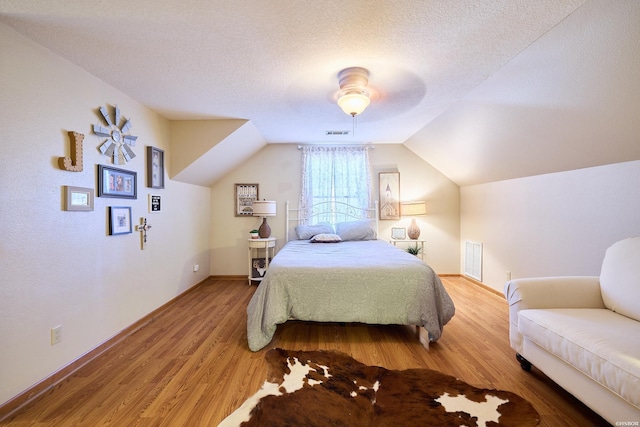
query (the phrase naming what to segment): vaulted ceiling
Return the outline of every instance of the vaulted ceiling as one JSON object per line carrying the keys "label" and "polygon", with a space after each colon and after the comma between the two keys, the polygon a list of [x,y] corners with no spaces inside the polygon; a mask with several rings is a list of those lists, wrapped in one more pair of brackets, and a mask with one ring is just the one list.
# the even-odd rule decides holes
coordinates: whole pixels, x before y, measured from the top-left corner
{"label": "vaulted ceiling", "polygon": [[[0,20],[174,122],[207,121],[207,126],[245,122],[253,139],[243,149],[241,137],[220,145],[221,156],[204,156],[207,168],[194,159],[192,170],[181,171],[183,180],[208,185],[235,164],[269,143],[402,143],[460,186],[640,159],[640,3],[636,0],[319,0],[314,2],[277,0],[113,0],[106,2],[31,0],[0,0]],[[353,65],[368,68],[372,103],[354,122],[336,106],[339,70]],[[346,136],[326,135],[326,131],[350,131]]]}

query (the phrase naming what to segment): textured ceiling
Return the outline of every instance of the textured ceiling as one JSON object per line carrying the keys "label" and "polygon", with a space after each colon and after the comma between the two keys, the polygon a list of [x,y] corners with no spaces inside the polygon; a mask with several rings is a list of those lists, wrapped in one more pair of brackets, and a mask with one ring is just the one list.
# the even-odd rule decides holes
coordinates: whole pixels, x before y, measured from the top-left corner
{"label": "textured ceiling", "polygon": [[[218,119],[247,119],[268,143],[402,143],[460,185],[464,185],[640,158],[636,147],[616,148],[621,154],[601,159],[603,148],[594,149],[593,156],[578,152],[580,161],[557,159],[546,167],[539,167],[540,148],[551,150],[567,142],[570,156],[581,150],[574,144],[577,138],[607,137],[603,130],[589,131],[588,123],[603,112],[586,103],[600,103],[599,95],[611,97],[610,88],[600,88],[601,80],[635,80],[630,87],[615,86],[616,95],[625,97],[624,109],[638,112],[638,95],[632,100],[627,91],[640,88],[637,75],[640,11],[637,0],[536,0],[439,0],[296,1],[126,0],[91,2],[83,0],[0,0],[0,20],[171,120]],[[372,105],[358,118],[354,135],[326,136],[326,130],[352,130],[353,121],[338,108],[334,99],[338,90],[337,73],[349,65],[369,68]],[[616,119],[637,146],[639,133],[615,117],[619,106],[609,103],[617,110],[608,112],[606,119]],[[626,39],[622,50],[605,70],[599,68],[604,60],[610,64],[620,37]],[[582,123],[577,129],[562,125],[567,117],[575,119],[570,126]],[[584,63],[598,70],[584,70]],[[592,44],[603,51],[593,53]]]}

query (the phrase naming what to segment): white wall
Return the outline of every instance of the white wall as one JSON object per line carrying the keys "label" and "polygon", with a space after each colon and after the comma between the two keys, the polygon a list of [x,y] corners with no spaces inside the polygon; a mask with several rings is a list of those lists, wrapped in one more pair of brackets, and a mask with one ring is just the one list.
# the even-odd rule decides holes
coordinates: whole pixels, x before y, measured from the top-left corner
{"label": "white wall", "polygon": [[[163,213],[148,214],[145,175],[145,147],[149,145],[164,149],[168,166],[170,157],[167,121],[137,102],[61,58],[33,43],[0,23],[0,185],[0,391],[0,404],[7,401],[103,342],[208,276],[209,272],[210,189],[170,181],[165,172],[165,189],[152,191],[163,196]],[[138,136],[134,160],[121,168],[138,172],[138,200],[96,198],[93,212],[67,212],[62,209],[62,186],[67,185],[96,188],[96,164],[111,164],[97,149],[101,140],[90,131],[92,124],[98,123],[97,107],[108,105],[119,105],[123,115],[132,119],[131,133]],[[140,250],[140,233],[115,236],[107,236],[107,206],[131,206],[135,224],[145,215],[151,224],[147,250]],[[68,132],[73,130],[84,134],[84,170],[80,172],[62,171],[57,164],[58,157],[70,155]],[[50,329],[58,324],[63,326],[62,343],[50,346]],[[198,273],[192,272],[194,263],[201,265]]]}
{"label": "white wall", "polygon": [[512,278],[560,275],[599,275],[602,258],[607,247],[618,240],[640,234],[640,160],[610,165],[471,186],[461,187],[461,246],[466,239],[484,243],[484,283],[501,292],[506,280],[506,272],[511,271]]}
{"label": "white wall", "polygon": [[[283,246],[285,233],[285,202],[289,200],[297,208],[300,185],[301,153],[294,144],[273,144],[265,147],[253,156],[243,165],[214,184],[211,188],[212,217],[211,244],[211,275],[244,275],[248,273],[246,240],[251,229],[259,227],[261,220],[251,217],[234,217],[234,183],[259,183],[259,198],[277,201],[277,217],[267,218],[273,235],[279,239],[277,247]],[[401,199],[427,200],[428,216],[418,218],[417,222],[422,231],[420,238],[426,240],[426,260],[439,274],[458,274],[460,270],[459,261],[459,187],[445,177],[402,145],[378,145],[369,152],[374,183],[373,198],[378,199],[378,172],[400,171]],[[391,226],[408,227],[410,222],[407,218],[396,221],[380,221],[380,238],[389,240]]]}

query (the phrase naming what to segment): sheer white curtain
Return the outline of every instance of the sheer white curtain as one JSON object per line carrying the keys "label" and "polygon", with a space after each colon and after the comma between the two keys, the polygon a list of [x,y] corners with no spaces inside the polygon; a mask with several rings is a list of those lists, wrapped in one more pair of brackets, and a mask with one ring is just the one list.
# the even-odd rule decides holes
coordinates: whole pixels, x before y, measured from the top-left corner
{"label": "sheer white curtain", "polygon": [[[371,177],[368,147],[302,146],[302,153],[301,190],[300,194],[299,207],[306,216],[310,214],[309,208],[320,202],[333,202],[338,201],[362,208],[369,208],[371,199]],[[315,222],[326,221],[332,223],[344,220],[327,214],[322,217],[314,217]]]}

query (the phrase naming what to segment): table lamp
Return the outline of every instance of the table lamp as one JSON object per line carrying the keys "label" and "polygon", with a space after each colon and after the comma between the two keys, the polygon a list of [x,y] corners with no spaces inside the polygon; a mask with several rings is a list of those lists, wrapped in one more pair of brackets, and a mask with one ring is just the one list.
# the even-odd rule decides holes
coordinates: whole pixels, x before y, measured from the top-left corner
{"label": "table lamp", "polygon": [[268,201],[265,200],[261,201],[253,201],[253,216],[259,217],[263,217],[263,221],[261,225],[258,229],[260,238],[266,238],[270,237],[271,231],[270,227],[267,223],[267,217],[272,216],[276,216],[276,201]]}
{"label": "table lamp", "polygon": [[[413,216],[411,217],[426,215],[426,201],[412,201],[401,203],[401,212],[402,216]],[[412,222],[407,231],[408,237],[413,240],[417,240],[420,234],[420,229],[416,223],[415,218],[412,218]]]}

